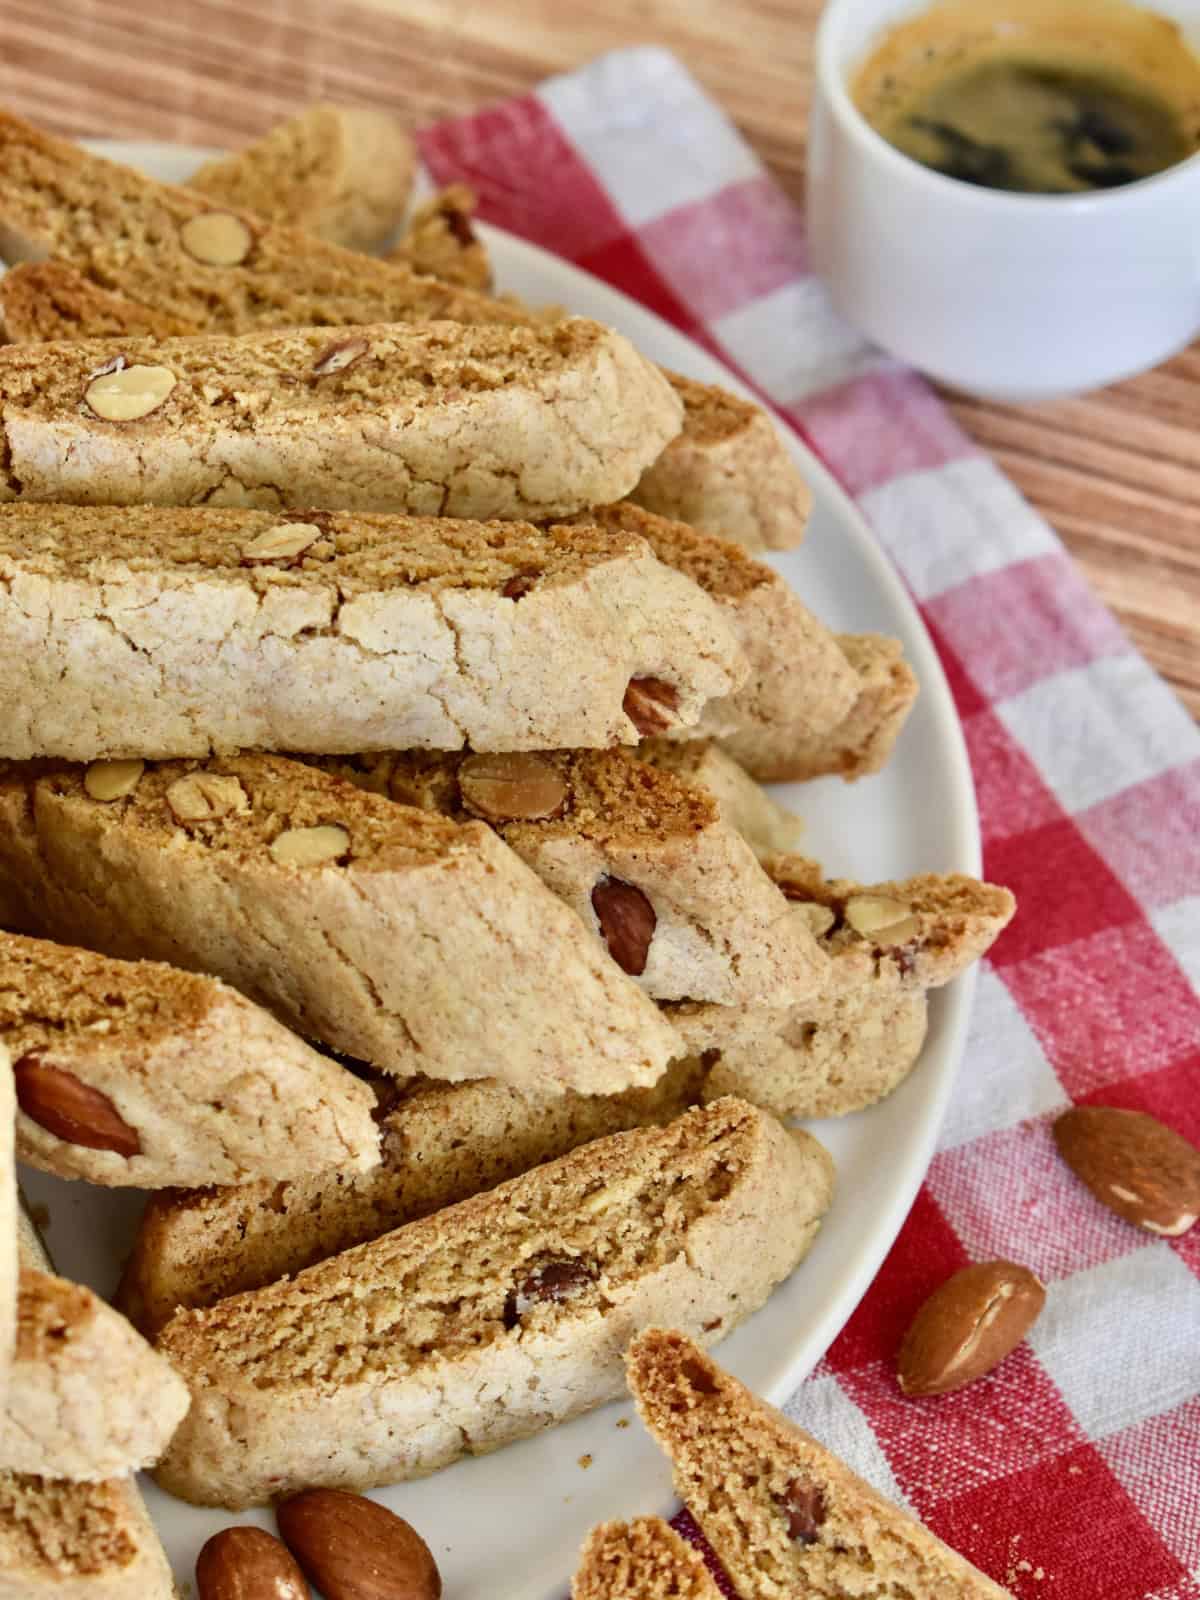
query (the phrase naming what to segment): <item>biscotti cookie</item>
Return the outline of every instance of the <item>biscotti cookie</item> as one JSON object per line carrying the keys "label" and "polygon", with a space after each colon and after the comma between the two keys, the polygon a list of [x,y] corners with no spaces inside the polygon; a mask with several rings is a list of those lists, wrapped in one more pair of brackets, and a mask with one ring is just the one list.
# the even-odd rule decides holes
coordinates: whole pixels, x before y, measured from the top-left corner
{"label": "biscotti cookie", "polygon": [[807,1252],[830,1200],[832,1164],[821,1146],[739,1101],[727,1100],[685,1114],[666,1127],[615,1134],[471,1199],[305,1270],[297,1278],[174,1317],[158,1344],[192,1389],[193,1406],[155,1473],[163,1487],[197,1503],[242,1507],[312,1486],[361,1488],[423,1476],[467,1453],[483,1453],[574,1416],[623,1392],[622,1354],[634,1332],[657,1321],[673,1321],[711,1342],[755,1310]]}
{"label": "biscotti cookie", "polygon": [[855,1596],[857,1600],[891,1600],[900,1595],[929,1600],[1005,1600],[1006,1592],[909,1516],[877,1493],[818,1442],[720,1368],[685,1333],[654,1328],[634,1339],[628,1354],[628,1381],[646,1426],[671,1461],[675,1485],[738,1592],[755,1600],[795,1600],[795,1596]]}
{"label": "biscotti cookie", "polygon": [[533,1096],[492,1080],[451,1084],[419,1080],[411,1084],[378,1083],[381,1164],[370,1172],[327,1172],[281,1182],[265,1179],[236,1186],[170,1191],[150,1196],[115,1301],[140,1331],[153,1337],[178,1309],[194,1309],[272,1282],[497,1185],[602,1136],[631,1128],[666,1123],[696,1102],[701,1074],[696,1062],[673,1063],[653,1086],[610,1096]]}
{"label": "biscotti cookie", "polygon": [[614,1522],[601,1525],[591,1531],[582,1549],[572,1586],[572,1600],[721,1600],[720,1592],[697,1550],[667,1523],[655,1517],[644,1517],[629,1523]]}
{"label": "biscotti cookie", "polygon": [[808,930],[789,914],[787,901],[737,832],[723,823],[713,798],[623,750],[450,756],[404,753],[317,764],[396,800],[462,820],[476,817],[486,821],[595,934],[618,965],[656,999],[703,998],[721,1005],[791,1003],[824,987],[825,965]]}
{"label": "biscotti cookie", "polygon": [[385,800],[310,767],[266,754],[207,762],[149,765],[112,799],[95,799],[84,770],[67,768],[23,782],[19,769],[0,778],[0,867],[27,888],[26,903],[45,933],[125,958],[150,958],[219,976],[270,1009],[297,1032],[399,1076],[492,1077],[549,1091],[613,1092],[654,1081],[678,1046],[651,1000],[598,947],[587,929],[483,823],[461,824]]}
{"label": "biscotti cookie", "polygon": [[472,225],[472,218],[477,206],[477,197],[466,185],[456,184],[441,191],[416,208],[401,239],[386,259],[401,262],[417,272],[431,275],[445,282],[484,292],[491,291],[493,278],[491,261],[487,250]]}
{"label": "biscotti cookie", "polygon": [[192,190],[165,184],[39,131],[11,115],[0,113],[0,257],[10,264],[54,256],[99,287],[184,322],[196,332],[241,333],[257,329],[450,319],[461,322],[518,324],[531,320],[520,308],[414,272],[403,264],[372,259],[319,239],[297,227],[268,223],[248,212],[231,212]]}
{"label": "biscotti cookie", "polygon": [[401,223],[411,190],[417,160],[413,142],[395,118],[379,110],[318,104],[270,129],[261,139],[238,151],[206,163],[189,177],[187,186],[212,202],[297,228],[351,250],[367,251],[385,242]]}
{"label": "biscotti cookie", "polygon": [[[918,696],[917,677],[903,658],[900,642],[882,635],[837,635],[838,644],[857,679],[854,703],[841,722],[819,734],[792,727],[745,727],[721,739],[727,751],[754,777],[763,782],[801,781],[833,774],[849,782],[879,771],[885,764]],[[798,697],[805,693],[802,681],[793,686]]]}
{"label": "biscotti cookie", "polygon": [[0,1411],[0,1471],[95,1482],[137,1471],[158,1459],[189,1406],[188,1389],[163,1357],[151,1349],[120,1314],[86,1288],[36,1269],[22,1268],[19,1283],[17,1341],[7,1401]]}
{"label": "biscotti cookie", "polygon": [[737,739],[769,742],[783,748],[837,728],[854,708],[861,682],[835,636],[808,610],[781,576],[734,544],[624,503],[583,512],[574,520],[645,538],[659,560],[694,581],[724,612],[743,646],[749,667],[748,678],[732,697],[710,704],[690,738],[717,735],[731,740],[735,755]]}
{"label": "biscotti cookie", "polygon": [[873,1104],[897,1087],[917,1061],[927,1028],[927,990],[947,984],[985,953],[1011,919],[1016,905],[1009,890],[960,875],[927,875],[865,887],[847,880],[825,880],[816,862],[790,855],[766,863],[830,958],[829,980],[822,995],[784,1011],[685,1004],[666,1009],[688,1052],[703,1063],[703,1096],[738,1093],[782,1116],[834,1116]]}
{"label": "biscotti cookie", "polygon": [[149,1188],[180,1184],[239,1183],[268,1174],[281,1180],[327,1167],[361,1172],[378,1162],[378,1135],[372,1116],[374,1098],[369,1088],[222,982],[159,963],[121,961],[55,943],[0,933],[0,1039],[15,1063],[18,1157],[43,1170],[100,1184]]}
{"label": "biscotti cookie", "polygon": [[0,1472],[0,1600],[175,1600],[178,1594],[163,1550],[132,1479],[122,1478],[100,1483],[82,1483]]}
{"label": "biscotti cookie", "polygon": [[779,429],[765,411],[726,390],[668,374],[685,407],[685,428],[675,445],[646,470],[631,497],[648,510],[731,540],[751,550],[792,548],[801,542],[811,512],[812,494],[780,436]]}
{"label": "biscotti cookie", "polygon": [[601,746],[638,740],[649,717],[656,727],[696,722],[710,699],[722,697],[745,675],[745,660],[726,616],[685,576],[659,563],[637,535],[446,519],[175,508],[0,505],[0,662],[0,695],[7,711],[0,730],[0,754],[16,760],[42,755],[81,760],[198,755],[239,748],[333,752],[412,747],[498,749]]}
{"label": "biscotti cookie", "polygon": [[619,334],[587,319],[569,319],[540,329],[446,323],[365,325],[346,338],[326,327],[243,336],[100,341],[0,347],[0,414],[8,441],[0,499],[106,504],[307,506],[469,517],[554,518],[623,494],[680,428],[681,408],[666,379]]}
{"label": "biscotti cookie", "polygon": [[0,277],[0,340],[5,343],[24,344],[85,338],[140,337],[165,338],[193,333],[197,330],[183,320],[136,303],[93,284],[75,269],[54,259],[20,264]]}
{"label": "biscotti cookie", "polygon": [[4,1044],[0,1041],[0,1403],[7,1393],[10,1369],[16,1338],[17,1291],[21,1240],[27,1221],[19,1205],[15,1171],[14,1134],[16,1107],[11,1059]]}
{"label": "biscotti cookie", "polygon": [[678,742],[662,739],[643,740],[636,748],[637,757],[676,775],[690,787],[704,790],[717,801],[722,821],[740,833],[758,856],[770,856],[795,850],[804,831],[803,820],[779,804],[716,742],[709,740]]}

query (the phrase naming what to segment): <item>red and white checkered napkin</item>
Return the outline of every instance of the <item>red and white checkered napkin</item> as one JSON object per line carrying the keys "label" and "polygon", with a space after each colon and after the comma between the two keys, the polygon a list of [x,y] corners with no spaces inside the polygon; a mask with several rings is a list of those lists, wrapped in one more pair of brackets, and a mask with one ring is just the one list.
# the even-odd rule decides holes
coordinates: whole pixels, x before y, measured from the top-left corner
{"label": "red and white checkered napkin", "polygon": [[[906,1502],[940,1535],[1024,1600],[1200,1600],[1200,1227],[1180,1241],[1154,1240],[1106,1213],[1054,1155],[1048,1122],[1070,1100],[1148,1110],[1198,1143],[1200,1136],[1200,821],[1200,733],[1078,576],[1053,532],[959,430],[923,382],[880,356],[833,316],[808,265],[802,221],[730,125],[669,53],[644,48],[613,54],[526,97],[426,131],[422,155],[439,183],[462,177],[479,190],[484,217],[575,262],[651,306],[758,386],[854,495],[912,590],[944,659],[970,749],[983,821],[986,875],[1015,889],[1021,910],[982,971],[969,1051],[937,1155],[905,1227],[870,1292],[789,1410],[887,1493]],[[1048,1303],[1028,1342],[996,1374],[953,1397],[911,1402],[897,1392],[893,1354],[918,1303],[956,1267],[1000,1255],[1026,1263],[1048,1283]]]}

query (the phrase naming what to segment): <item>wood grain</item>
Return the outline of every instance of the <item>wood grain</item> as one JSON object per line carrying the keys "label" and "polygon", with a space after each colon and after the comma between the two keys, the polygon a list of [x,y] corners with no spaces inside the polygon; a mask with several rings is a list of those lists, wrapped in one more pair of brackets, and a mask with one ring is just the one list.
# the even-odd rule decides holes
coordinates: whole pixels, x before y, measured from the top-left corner
{"label": "wood grain", "polygon": [[[469,0],[154,0],[0,0],[0,103],[57,131],[229,145],[249,137],[314,97],[395,108],[412,125],[473,109],[491,99],[525,91],[548,73],[571,68],[607,49],[643,42],[672,48],[727,110],[791,196],[802,196],[812,31],[821,0]],[[1141,649],[1200,713],[1200,351],[1196,346],[1152,374],[1080,400],[1032,409],[947,397],[959,420],[1055,525],[1099,594],[1115,609]]]}

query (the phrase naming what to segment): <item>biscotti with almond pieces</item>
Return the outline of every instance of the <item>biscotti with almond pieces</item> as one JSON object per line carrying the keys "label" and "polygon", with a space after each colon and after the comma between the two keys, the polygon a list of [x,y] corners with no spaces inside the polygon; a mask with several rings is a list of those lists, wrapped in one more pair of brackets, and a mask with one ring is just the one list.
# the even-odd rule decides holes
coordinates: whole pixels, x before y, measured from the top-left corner
{"label": "biscotti with almond pieces", "polygon": [[9,265],[53,256],[102,289],[179,320],[198,333],[242,333],[257,329],[450,319],[470,323],[525,323],[531,319],[519,307],[320,240],[298,227],[265,222],[250,212],[235,212],[188,188],[165,184],[43,132],[11,114],[0,112],[0,255]]}
{"label": "biscotti with almond pieces", "polygon": [[244,1185],[171,1190],[149,1196],[115,1301],[146,1337],[153,1337],[178,1309],[196,1309],[297,1273],[322,1260],[486,1190],[602,1136],[636,1127],[662,1125],[696,1103],[701,1074],[695,1062],[679,1061],[649,1087],[606,1096],[529,1094],[493,1080],[448,1084],[419,1079],[409,1083],[376,1082],[382,1163],[370,1172],[328,1171],[286,1181],[260,1180]]}
{"label": "biscotti with almond pieces", "polygon": [[617,965],[656,1000],[703,999],[721,1005],[793,1003],[824,988],[827,967],[807,929],[789,914],[788,903],[741,836],[723,822],[715,799],[627,751],[562,751],[510,754],[432,755],[412,751],[346,761],[317,757],[317,764],[374,792],[448,817],[485,820],[602,942]]}
{"label": "biscotti with almond pieces", "polygon": [[486,247],[473,227],[472,219],[477,206],[477,197],[465,184],[453,184],[416,207],[402,237],[386,259],[403,263],[415,271],[433,276],[444,282],[487,293],[493,285],[492,263]]}
{"label": "biscotti with almond pieces", "polygon": [[158,1460],[189,1406],[189,1391],[166,1360],[149,1346],[124,1317],[87,1288],[32,1267],[23,1267],[20,1274],[16,1349],[7,1401],[0,1409],[0,1472],[96,1482],[138,1471]]}
{"label": "biscotti with almond pieces", "polygon": [[[832,727],[817,733],[785,723],[774,726],[745,727],[721,737],[723,746],[755,778],[763,782],[803,781],[824,776],[838,776],[849,783],[880,771],[886,763],[916,701],[919,687],[915,674],[904,659],[900,641],[876,634],[856,635],[837,635],[837,642],[857,680],[854,701],[844,718]],[[805,694],[802,680],[793,686],[799,700]]]}
{"label": "biscotti with almond pieces", "polygon": [[1004,1591],[905,1512],[881,1496],[821,1444],[719,1367],[684,1331],[658,1327],[636,1336],[628,1353],[629,1383],[644,1423],[671,1462],[675,1486],[739,1594],[762,1600],[794,1600],[798,1596],[855,1596],[857,1600],[891,1600],[900,1595],[930,1600],[1009,1600]]}
{"label": "biscotti with almond pieces", "polygon": [[223,978],[303,1035],[398,1076],[491,1077],[553,1091],[615,1092],[654,1081],[677,1049],[675,1036],[652,1002],[602,951],[586,928],[483,823],[461,824],[375,796],[311,767],[268,754],[197,763],[147,765],[110,799],[95,799],[83,769],[0,773],[0,870],[20,885],[39,932],[126,959],[153,959]]}
{"label": "biscotti with almond pieces", "polygon": [[1013,917],[1016,902],[1008,889],[959,874],[928,874],[866,886],[844,879],[826,880],[818,863],[796,854],[767,859],[766,867],[829,957],[829,981],[820,996],[782,1011],[686,1003],[666,1009],[688,1052],[703,1064],[702,1097],[741,1094],[781,1116],[837,1116],[871,1105],[895,1089],[915,1066],[927,1029],[927,992],[952,981],[989,949]]}
{"label": "biscotti with almond pieces", "polygon": [[786,750],[798,742],[828,736],[852,712],[861,684],[837,637],[811,613],[781,575],[731,542],[625,503],[582,512],[574,521],[645,538],[659,560],[693,581],[722,610],[741,642],[750,669],[746,680],[732,696],[709,705],[688,738],[716,736],[728,741],[736,756],[739,741]]}
{"label": "biscotti with almond pieces", "polygon": [[[0,933],[0,1041],[14,1060],[18,1157],[36,1168],[102,1185],[150,1188],[187,1184],[240,1183],[266,1174],[284,1180],[327,1167],[361,1172],[379,1161],[371,1090],[220,980],[149,961],[122,961],[58,943]],[[132,772],[92,772],[92,788],[110,794],[132,778]]]}
{"label": "biscotti with almond pieces", "polygon": [[180,508],[0,505],[0,691],[7,713],[0,731],[0,756],[75,759],[195,757],[238,748],[333,752],[421,747],[488,750],[604,746],[638,741],[649,695],[656,725],[691,724],[743,679],[747,664],[727,617],[687,577],[660,563],[639,536],[571,528],[348,514]]}
{"label": "biscotti with almond pieces", "polygon": [[697,1549],[687,1543],[671,1525],[655,1517],[643,1517],[628,1523],[612,1522],[593,1528],[582,1549],[572,1585],[571,1600],[721,1600],[721,1593]]}
{"label": "biscotti with almond pieces", "polygon": [[830,1201],[832,1162],[818,1142],[733,1099],[680,1116],[668,1126],[614,1134],[480,1195],[323,1262],[287,1281],[172,1318],[157,1342],[193,1391],[192,1408],[154,1474],[163,1487],[195,1503],[240,1508],[314,1486],[365,1488],[428,1474],[465,1454],[484,1453],[579,1414],[623,1392],[622,1353],[638,1328],[669,1320],[711,1343],[756,1310],[807,1253]]}
{"label": "biscotti with almond pieces", "polygon": [[300,229],[349,250],[368,251],[384,243],[401,224],[417,167],[414,143],[395,117],[379,110],[320,103],[270,128],[261,138],[246,147],[206,163],[189,176],[186,187],[217,204]]}
{"label": "biscotti with almond pieces", "polygon": [[811,513],[812,493],[782,439],[777,425],[763,409],[724,389],[668,373],[685,409],[684,429],[674,446],[645,471],[631,497],[646,509],[737,543],[752,551],[794,548],[801,543]]}
{"label": "biscotti with almond pieces", "polygon": [[621,335],[587,319],[575,318],[540,328],[397,323],[360,326],[347,335],[322,327],[240,336],[69,342],[0,347],[0,425],[6,438],[0,500],[109,504],[296,506],[469,517],[554,518],[624,494],[680,428],[682,409],[667,381]]}

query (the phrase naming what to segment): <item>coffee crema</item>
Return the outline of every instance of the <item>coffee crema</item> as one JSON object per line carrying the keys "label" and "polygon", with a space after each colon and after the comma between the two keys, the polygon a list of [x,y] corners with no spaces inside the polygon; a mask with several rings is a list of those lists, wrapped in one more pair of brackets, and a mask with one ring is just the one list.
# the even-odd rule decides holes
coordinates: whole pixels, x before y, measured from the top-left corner
{"label": "coffee crema", "polygon": [[933,7],[889,30],[856,73],[850,88],[855,103],[871,125],[896,149],[946,176],[989,188],[1037,194],[1067,194],[1115,188],[1161,172],[1200,150],[1200,61],[1174,22],[1119,0],[942,0]]}

